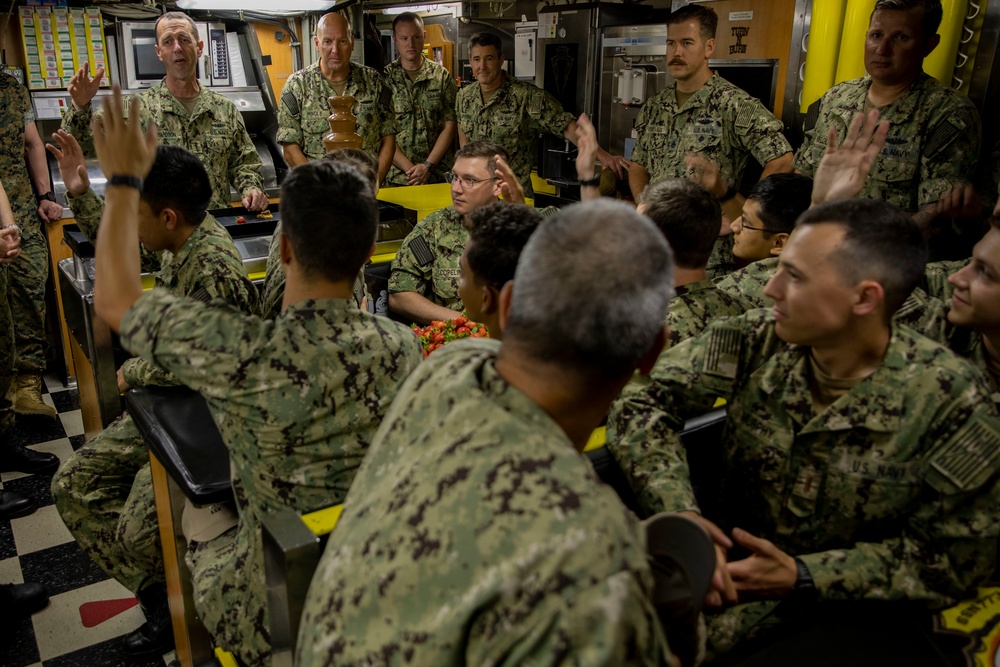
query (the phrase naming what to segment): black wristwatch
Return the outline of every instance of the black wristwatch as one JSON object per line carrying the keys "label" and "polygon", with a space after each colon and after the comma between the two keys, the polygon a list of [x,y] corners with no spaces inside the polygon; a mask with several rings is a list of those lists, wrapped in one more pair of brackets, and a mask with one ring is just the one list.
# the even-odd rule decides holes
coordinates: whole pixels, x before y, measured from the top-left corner
{"label": "black wristwatch", "polygon": [[601,174],[597,173],[595,176],[589,179],[578,179],[578,185],[582,187],[596,187],[600,185],[601,179]]}
{"label": "black wristwatch", "polygon": [[421,163],[429,169],[434,169],[436,165],[428,160],[426,160]]}
{"label": "black wristwatch", "polygon": [[50,201],[55,203],[57,201],[53,191],[49,190],[46,194],[36,195],[36,201],[39,205],[43,201]]}
{"label": "black wristwatch", "polygon": [[810,601],[815,600],[818,594],[815,585],[815,583],[807,566],[800,558],[795,558],[797,577],[794,585],[792,589],[792,597],[798,600]]}

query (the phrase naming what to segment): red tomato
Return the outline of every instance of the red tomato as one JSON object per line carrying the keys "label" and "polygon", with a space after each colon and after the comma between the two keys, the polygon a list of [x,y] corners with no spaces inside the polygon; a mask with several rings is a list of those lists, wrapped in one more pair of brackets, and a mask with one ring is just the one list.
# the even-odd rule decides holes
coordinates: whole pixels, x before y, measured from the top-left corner
{"label": "red tomato", "polygon": [[439,330],[444,329],[445,325],[444,321],[439,320],[435,320],[430,323],[429,327],[435,329]]}
{"label": "red tomato", "polygon": [[459,328],[466,324],[469,320],[463,316],[459,316],[452,321],[455,327]]}
{"label": "red tomato", "polygon": [[471,329],[465,326],[460,326],[455,332],[460,336],[467,336],[472,333]]}

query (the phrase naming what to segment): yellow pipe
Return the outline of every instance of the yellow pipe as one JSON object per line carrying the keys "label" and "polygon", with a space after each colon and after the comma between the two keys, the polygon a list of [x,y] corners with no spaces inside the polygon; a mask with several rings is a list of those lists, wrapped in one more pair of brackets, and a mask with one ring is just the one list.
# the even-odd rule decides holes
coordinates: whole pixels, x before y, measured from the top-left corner
{"label": "yellow pipe", "polygon": [[[843,33],[840,45],[835,84],[848,80],[863,77],[866,73],[864,66],[864,51],[867,31],[876,0],[848,0],[843,26]],[[827,0],[815,0],[814,5],[814,13],[816,5],[823,3]]]}
{"label": "yellow pipe", "polygon": [[813,4],[808,40],[800,109],[803,113],[807,111],[809,106],[833,86],[836,72],[847,0],[816,0]]}
{"label": "yellow pipe", "polygon": [[942,22],[938,32],[941,38],[939,44],[924,61],[924,71],[938,80],[946,86],[951,86],[960,42],[963,32],[965,18],[968,8],[968,0],[942,0],[942,5],[944,12]]}

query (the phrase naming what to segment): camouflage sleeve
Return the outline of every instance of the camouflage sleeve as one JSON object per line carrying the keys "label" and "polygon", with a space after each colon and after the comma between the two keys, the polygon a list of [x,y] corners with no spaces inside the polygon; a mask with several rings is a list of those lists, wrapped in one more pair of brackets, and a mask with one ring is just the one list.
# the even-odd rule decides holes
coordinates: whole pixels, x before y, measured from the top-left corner
{"label": "camouflage sleeve", "polygon": [[807,117],[803,142],[795,154],[792,167],[799,172],[810,177],[814,176],[817,167],[825,151],[827,134],[829,129],[829,124],[826,119],[826,113],[824,109],[824,102],[827,96],[825,95],[810,106]]}
{"label": "camouflage sleeve", "polygon": [[398,134],[400,131],[400,124],[395,113],[392,98],[392,92],[381,74],[377,74],[376,82],[377,82],[379,104],[378,105],[379,125],[382,137]]}
{"label": "camouflage sleeve", "polygon": [[261,288],[260,311],[261,316],[268,319],[273,319],[280,315],[285,285],[285,278],[280,260],[279,242],[281,225],[279,221],[271,238],[266,266],[265,281]]}
{"label": "camouflage sleeve", "polygon": [[228,172],[229,181],[241,197],[246,197],[249,192],[254,189],[264,191],[264,187],[261,172],[262,165],[260,157],[246,129],[242,116],[233,106],[230,110],[231,117],[230,121],[235,138],[229,157]]}
{"label": "camouflage sleeve", "polygon": [[442,82],[443,102],[443,118],[444,122],[453,121],[457,120],[456,109],[456,101],[458,89],[455,79],[445,70],[442,74],[444,81]]}
{"label": "camouflage sleeve", "polygon": [[[821,598],[828,600],[920,600],[931,606],[946,606],[968,595],[994,571],[999,525],[996,520],[1000,499],[1000,424],[988,391],[977,382],[966,382],[968,386],[943,393],[943,405],[926,436],[932,444],[924,470],[924,493],[903,527],[901,536],[876,543],[858,543],[854,547],[799,556],[809,569]],[[949,402],[947,395],[959,397]]]}
{"label": "camouflage sleeve", "polygon": [[951,327],[947,319],[947,307],[941,300],[931,297],[920,288],[915,288],[908,298],[893,316],[893,323],[906,326],[935,341],[942,344],[947,344]]}
{"label": "camouflage sleeve", "polygon": [[271,333],[266,321],[246,315],[236,309],[217,302],[210,305],[196,300],[175,295],[165,289],[155,288],[138,299],[124,316],[120,333],[123,346],[138,356],[171,372],[181,383],[201,392],[229,392],[236,383],[234,377],[243,367],[241,353],[257,345]]}
{"label": "camouflage sleeve", "polygon": [[526,105],[527,112],[535,124],[547,132],[561,137],[569,125],[574,119],[573,115],[567,112],[552,94],[536,86],[528,84],[527,88],[529,89]]}
{"label": "camouflage sleeve", "polygon": [[791,146],[783,133],[783,125],[764,105],[753,97],[742,103],[737,113],[734,125],[736,131],[744,148],[751,153],[758,162],[763,165],[792,151]]}
{"label": "camouflage sleeve", "polygon": [[[91,189],[79,197],[72,197],[67,193],[67,201],[74,214],[75,221],[90,242],[95,243],[103,210],[104,200]],[[160,270],[161,266],[159,254],[148,250],[140,244],[141,272],[146,273],[154,273]]]}
{"label": "camouflage sleeve", "polygon": [[656,612],[648,601],[649,594],[630,572],[623,570],[567,599],[557,595],[550,595],[534,607],[532,612],[499,635],[500,641],[491,642],[480,651],[469,651],[464,657],[467,664],[527,664],[546,665],[571,664],[579,667],[634,664],[655,665],[671,665],[670,655]]}
{"label": "camouflage sleeve", "polygon": [[93,118],[93,101],[78,111],[71,102],[62,118],[61,129],[74,136],[79,143],[85,156],[92,157],[96,155],[94,147],[91,126]]}
{"label": "camouflage sleeve", "polygon": [[304,148],[304,141],[301,120],[302,107],[304,96],[302,77],[294,75],[287,80],[283,89],[278,114],[278,129],[275,140],[279,143],[294,143]]}
{"label": "camouflage sleeve", "polygon": [[122,366],[122,371],[125,381],[132,387],[159,386],[174,386],[182,384],[172,374],[152,364],[146,360],[138,357],[134,357],[125,361]]}
{"label": "camouflage sleeve", "polygon": [[403,242],[392,262],[390,278],[388,283],[389,293],[410,292],[415,292],[421,295],[426,295],[430,288],[432,278],[433,258],[425,237],[426,227],[422,220],[410,233]]}
{"label": "camouflage sleeve", "polygon": [[646,131],[646,127],[649,121],[649,114],[653,113],[653,106],[657,99],[654,95],[642,108],[635,122],[636,141],[631,154],[631,161],[635,162],[644,167],[649,167],[647,146],[648,134]]}
{"label": "camouflage sleeve", "polygon": [[767,311],[753,311],[740,317],[714,323],[699,336],[682,342],[661,354],[649,376],[632,379],[612,406],[608,418],[607,445],[635,493],[644,512],[679,511],[698,508],[692,488],[686,455],[679,436],[686,419],[708,412],[718,397],[730,399],[737,389],[740,375],[757,366],[755,352],[767,353],[766,346],[757,334]]}
{"label": "camouflage sleeve", "polygon": [[927,128],[928,136],[923,138],[925,143],[920,155],[920,180],[917,196],[918,207],[936,202],[954,187],[972,181],[975,175],[982,138],[982,126],[976,108],[966,97],[958,95],[950,95],[950,103],[943,108],[936,124]]}

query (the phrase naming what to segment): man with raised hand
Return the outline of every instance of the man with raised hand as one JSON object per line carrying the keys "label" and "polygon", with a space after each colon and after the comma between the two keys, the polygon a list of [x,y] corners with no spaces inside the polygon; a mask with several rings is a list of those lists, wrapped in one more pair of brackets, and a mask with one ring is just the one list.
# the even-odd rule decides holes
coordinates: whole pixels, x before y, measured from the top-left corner
{"label": "man with raised hand", "polygon": [[[155,130],[144,136],[138,123],[126,120],[117,88],[95,130],[95,142],[102,168],[108,176],[107,201],[97,242],[96,312],[122,337],[122,345],[164,368],[205,397],[232,458],[234,492],[240,509],[238,525],[211,539],[190,542],[188,557],[198,614],[218,643],[234,652],[245,665],[270,664],[269,620],[259,519],[264,512],[287,508],[302,512],[342,502],[372,438],[400,384],[423,357],[418,339],[403,325],[359,311],[352,298],[352,283],[374,248],[377,206],[368,183],[351,167],[322,161],[293,168],[282,185],[281,254],[286,281],[283,312],[274,320],[265,320],[155,289],[143,295],[139,274],[136,219],[142,180],[151,165],[156,142]],[[132,117],[137,116],[139,101],[132,101]]]}

